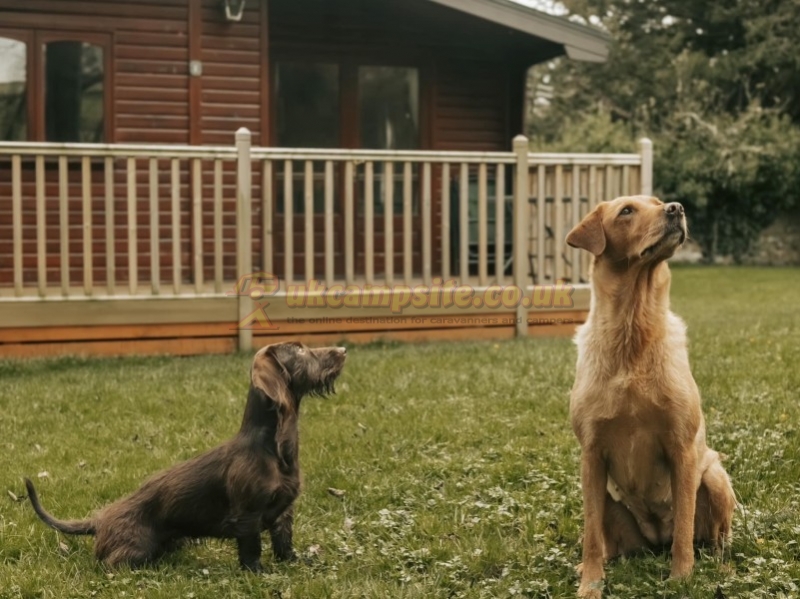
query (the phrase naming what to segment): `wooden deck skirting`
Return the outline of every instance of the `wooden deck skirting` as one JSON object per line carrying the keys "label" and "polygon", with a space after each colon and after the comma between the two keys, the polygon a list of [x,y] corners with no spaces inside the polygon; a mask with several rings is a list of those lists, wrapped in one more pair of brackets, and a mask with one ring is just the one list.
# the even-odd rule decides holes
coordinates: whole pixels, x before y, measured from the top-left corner
{"label": "wooden deck skirting", "polygon": [[[161,355],[191,355],[231,353],[237,350],[236,322],[212,323],[188,323],[177,325],[110,325],[47,327],[19,327],[0,329],[0,358],[26,358],[65,355],[84,356]],[[334,344],[343,342],[366,343],[382,340],[408,342],[510,339],[515,337],[515,314],[507,312],[497,315],[498,324],[462,323],[464,316],[450,320],[432,316],[412,317],[389,316],[382,322],[373,321],[305,323],[273,321],[277,329],[268,331],[253,331],[253,349],[275,342],[296,340],[312,345]],[[575,327],[585,321],[588,311],[573,310],[547,313],[529,312],[528,337],[561,337],[574,335]]]}
{"label": "wooden deck skirting", "polygon": [[[238,303],[234,297],[212,297],[67,300],[9,301],[0,303],[3,317],[0,329],[0,358],[22,358],[61,355],[143,355],[160,354],[187,355],[228,353],[236,350],[238,341]],[[406,308],[401,315],[386,307],[362,307],[338,310],[328,307],[288,307],[282,298],[271,297],[266,309],[272,328],[265,328],[256,322],[252,328],[253,348],[280,341],[297,340],[313,345],[343,342],[361,343],[383,340],[411,342],[438,340],[508,339],[515,336],[517,324],[515,311],[509,309],[467,308]],[[573,306],[566,308],[539,308],[528,310],[526,331],[529,336],[570,336],[588,314],[589,292],[587,286],[577,286],[572,293]]]}

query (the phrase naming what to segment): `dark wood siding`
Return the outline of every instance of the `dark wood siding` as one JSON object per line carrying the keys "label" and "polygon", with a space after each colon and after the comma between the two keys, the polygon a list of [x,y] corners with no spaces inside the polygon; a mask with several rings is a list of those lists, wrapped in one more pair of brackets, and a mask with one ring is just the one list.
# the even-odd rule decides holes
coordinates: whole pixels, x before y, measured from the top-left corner
{"label": "dark wood siding", "polygon": [[[100,2],[83,0],[0,0],[0,19],[4,27],[12,28],[113,33],[113,72],[111,76],[114,120],[110,141],[120,142],[228,144],[233,142],[233,131],[244,125],[254,132],[254,143],[260,143],[262,104],[262,55],[266,58],[262,32],[264,11],[260,3],[249,2],[241,23],[226,23],[222,15],[221,3],[217,0],[117,0]],[[191,79],[188,72],[189,61],[193,57],[203,62],[203,76]],[[195,107],[190,100],[190,89],[195,85],[199,100]],[[198,12],[198,31],[194,32],[191,18],[194,11]],[[189,56],[194,47],[198,56]],[[199,135],[191,135],[194,127]]]}
{"label": "dark wood siding", "polygon": [[432,121],[433,125],[433,150],[462,150],[466,151],[509,150],[511,142],[509,127],[509,107],[507,99],[508,83],[508,73],[496,64],[474,61],[457,63],[448,63],[437,68],[438,73]]}
{"label": "dark wood siding", "polygon": [[261,144],[262,78],[262,65],[266,59],[266,50],[261,47],[261,34],[263,11],[258,3],[251,2],[247,4],[242,21],[237,23],[227,23],[220,16],[221,9],[219,0],[202,0],[201,55],[203,65],[201,109],[202,144],[233,144],[233,133],[240,127],[246,127],[254,133],[253,144]]}
{"label": "dark wood siding", "polygon": [[132,0],[105,2],[69,0],[0,0],[0,18],[5,26],[42,30],[86,32],[112,32],[113,71],[110,75],[113,104],[113,130],[107,136],[111,142],[133,142],[187,143],[189,135],[187,58],[188,54],[188,0]]}

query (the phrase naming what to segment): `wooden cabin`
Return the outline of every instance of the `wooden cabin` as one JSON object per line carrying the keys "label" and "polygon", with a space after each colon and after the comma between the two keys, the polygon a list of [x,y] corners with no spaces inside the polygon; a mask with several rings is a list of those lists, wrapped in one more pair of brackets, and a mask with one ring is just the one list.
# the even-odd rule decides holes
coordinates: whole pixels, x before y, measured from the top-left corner
{"label": "wooden cabin", "polygon": [[253,131],[255,145],[294,147],[449,150],[509,150],[512,137],[522,132],[524,82],[528,67],[563,54],[578,60],[604,60],[609,39],[601,32],[541,13],[507,0],[158,0],[0,0],[0,86],[4,108],[0,116],[0,141],[46,141],[120,143],[229,144],[234,131],[243,125]]}
{"label": "wooden cabin", "polygon": [[[91,326],[91,317],[50,319],[49,301],[82,298],[120,308],[120,302],[148,295],[220,294],[241,276],[239,208],[242,188],[234,147],[234,132],[246,127],[256,160],[249,183],[252,266],[286,281],[311,279],[324,272],[327,280],[425,279],[432,273],[501,278],[511,273],[515,174],[511,140],[523,131],[526,75],[532,65],[563,55],[575,60],[603,62],[610,39],[603,32],[503,0],[0,0],[0,297],[7,320],[0,322],[0,353],[11,353],[20,327]],[[580,215],[579,200],[589,203],[593,184],[600,194],[639,186],[641,157],[634,154],[617,159],[592,158],[581,167],[531,166],[526,200],[535,202],[536,188],[569,201],[564,185],[571,185],[576,207],[559,226]],[[557,282],[564,255],[551,238],[549,254],[529,252],[524,269],[529,281]],[[191,326],[231,319],[195,315],[166,321]],[[129,326],[130,319],[106,316],[104,326]],[[41,343],[53,341],[42,329],[32,336]],[[80,331],[60,338],[82,341]],[[530,230],[548,230],[544,219]],[[136,325],[148,325],[146,316],[136,316]],[[556,201],[554,220],[563,207]]]}

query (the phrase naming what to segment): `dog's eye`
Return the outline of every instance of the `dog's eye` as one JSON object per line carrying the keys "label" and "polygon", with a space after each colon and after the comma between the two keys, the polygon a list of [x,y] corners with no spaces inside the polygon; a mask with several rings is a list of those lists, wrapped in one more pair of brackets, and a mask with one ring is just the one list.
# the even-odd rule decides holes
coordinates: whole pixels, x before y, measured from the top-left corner
{"label": "dog's eye", "polygon": [[632,207],[628,206],[626,206],[619,212],[618,216],[624,216],[632,214],[634,211]]}

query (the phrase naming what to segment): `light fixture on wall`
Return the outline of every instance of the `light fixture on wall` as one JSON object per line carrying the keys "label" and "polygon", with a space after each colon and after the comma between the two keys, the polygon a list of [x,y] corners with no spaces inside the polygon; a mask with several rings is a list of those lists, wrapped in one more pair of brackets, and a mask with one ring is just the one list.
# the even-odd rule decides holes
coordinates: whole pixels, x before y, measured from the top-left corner
{"label": "light fixture on wall", "polygon": [[244,9],[245,0],[224,0],[225,16],[227,21],[241,21]]}

